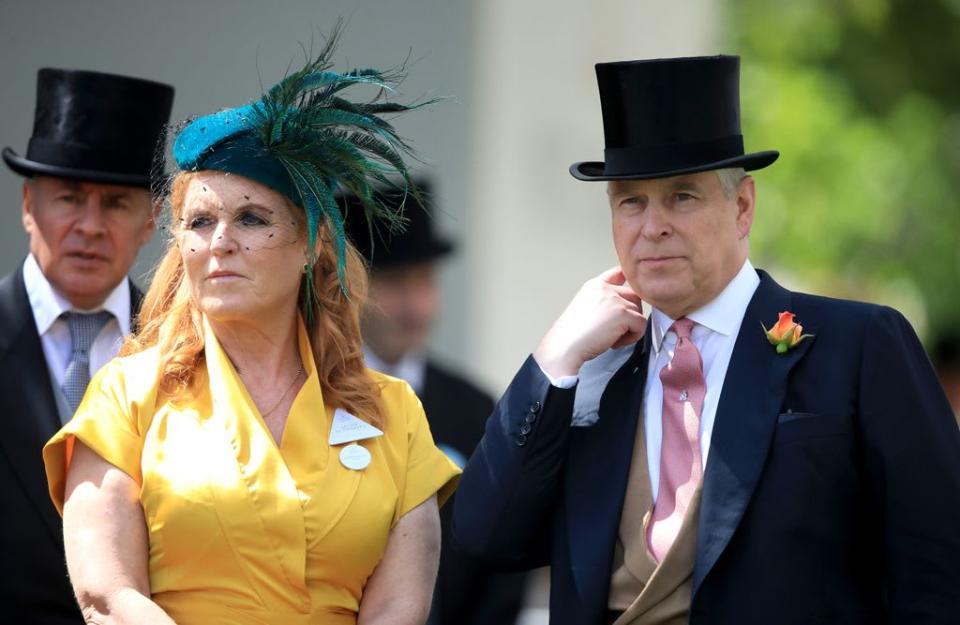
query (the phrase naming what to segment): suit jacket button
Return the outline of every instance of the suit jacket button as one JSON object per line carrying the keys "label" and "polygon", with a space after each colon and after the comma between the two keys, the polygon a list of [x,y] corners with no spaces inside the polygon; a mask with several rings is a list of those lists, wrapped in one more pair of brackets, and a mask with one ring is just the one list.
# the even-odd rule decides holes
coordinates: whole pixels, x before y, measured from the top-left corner
{"label": "suit jacket button", "polygon": [[532,429],[532,426],[528,423],[526,423],[521,426],[520,430],[520,434],[522,435],[526,435],[530,433]]}
{"label": "suit jacket button", "polygon": [[535,414],[539,412],[541,408],[541,404],[539,401],[535,401],[531,403],[529,407],[529,411],[531,414]]}
{"label": "suit jacket button", "polygon": [[533,423],[537,420],[538,416],[534,413],[529,413],[525,418],[525,422],[529,424]]}
{"label": "suit jacket button", "polygon": [[525,445],[527,441],[527,437],[525,435],[521,434],[516,439],[516,445],[521,447]]}

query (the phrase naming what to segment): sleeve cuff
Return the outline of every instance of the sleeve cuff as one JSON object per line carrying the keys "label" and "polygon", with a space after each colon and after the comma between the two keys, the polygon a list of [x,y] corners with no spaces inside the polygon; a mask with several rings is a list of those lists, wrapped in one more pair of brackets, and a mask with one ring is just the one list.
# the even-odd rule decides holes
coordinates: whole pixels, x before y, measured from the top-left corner
{"label": "sleeve cuff", "polygon": [[574,387],[579,380],[579,376],[575,375],[558,377],[556,378],[549,374],[534,358],[534,362],[536,362],[541,372],[548,380],[552,386],[562,389],[569,389]]}

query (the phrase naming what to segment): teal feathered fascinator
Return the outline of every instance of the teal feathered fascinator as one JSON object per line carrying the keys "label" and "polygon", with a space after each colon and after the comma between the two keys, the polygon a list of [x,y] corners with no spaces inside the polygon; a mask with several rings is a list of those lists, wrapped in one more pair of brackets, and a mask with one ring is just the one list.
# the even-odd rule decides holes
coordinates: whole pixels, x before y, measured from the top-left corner
{"label": "teal feathered fascinator", "polygon": [[[418,198],[419,193],[411,180],[404,157],[413,155],[411,148],[382,115],[400,113],[431,103],[405,105],[386,101],[384,97],[401,77],[400,73],[358,68],[344,73],[331,72],[331,57],[338,37],[336,31],[328,39],[319,56],[268,90],[260,99],[246,105],[197,118],[184,127],[174,142],[173,157],[181,171],[216,170],[241,175],[266,185],[285,195],[306,213],[310,257],[307,262],[305,287],[312,303],[314,295],[312,280],[313,252],[320,225],[327,224],[336,247],[338,278],[345,293],[346,240],[343,217],[335,195],[339,190],[357,196],[370,223],[384,226],[392,233],[403,229],[403,206],[386,207],[376,201],[374,189],[386,184]],[[375,98],[364,102],[352,102],[343,95],[349,88],[365,85],[378,89]]]}

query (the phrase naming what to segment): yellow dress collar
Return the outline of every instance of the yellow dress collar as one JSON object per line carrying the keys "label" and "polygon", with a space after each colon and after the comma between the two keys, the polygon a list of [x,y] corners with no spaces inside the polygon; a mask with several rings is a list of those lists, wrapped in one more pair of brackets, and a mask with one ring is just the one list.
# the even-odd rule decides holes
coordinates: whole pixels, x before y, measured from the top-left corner
{"label": "yellow dress collar", "polygon": [[290,410],[281,443],[278,447],[236,370],[213,331],[208,321],[204,316],[205,357],[212,403],[212,419],[229,439],[248,490],[261,518],[263,527],[269,528],[272,540],[277,544],[277,574],[273,583],[295,590],[300,602],[309,603],[309,595],[305,582],[305,548],[307,543],[298,474],[319,460],[325,464],[329,452],[324,445],[311,444],[311,436],[304,437],[300,430],[307,428],[328,428],[329,416],[325,408],[310,344],[303,322],[298,318],[298,344],[307,379],[295,398]]}

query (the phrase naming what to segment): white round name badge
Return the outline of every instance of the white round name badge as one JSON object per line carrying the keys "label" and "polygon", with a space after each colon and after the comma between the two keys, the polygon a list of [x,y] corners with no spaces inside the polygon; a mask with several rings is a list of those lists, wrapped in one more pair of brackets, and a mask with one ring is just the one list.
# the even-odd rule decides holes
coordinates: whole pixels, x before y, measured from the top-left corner
{"label": "white round name badge", "polygon": [[361,470],[366,468],[371,462],[371,454],[367,449],[353,442],[342,449],[339,456],[342,464],[349,469],[354,470]]}

